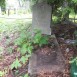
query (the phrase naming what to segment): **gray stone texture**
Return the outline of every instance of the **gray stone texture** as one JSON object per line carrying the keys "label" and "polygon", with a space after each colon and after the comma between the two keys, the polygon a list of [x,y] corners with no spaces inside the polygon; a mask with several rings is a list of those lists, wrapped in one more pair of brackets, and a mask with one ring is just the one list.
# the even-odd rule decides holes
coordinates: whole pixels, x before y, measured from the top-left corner
{"label": "gray stone texture", "polygon": [[51,27],[50,29],[51,23],[51,14],[52,10],[51,6],[45,3],[37,3],[39,4],[35,4],[33,7],[33,15],[32,19],[33,17],[32,21],[32,25],[33,29],[37,29],[41,30],[42,34],[52,35],[51,34]]}

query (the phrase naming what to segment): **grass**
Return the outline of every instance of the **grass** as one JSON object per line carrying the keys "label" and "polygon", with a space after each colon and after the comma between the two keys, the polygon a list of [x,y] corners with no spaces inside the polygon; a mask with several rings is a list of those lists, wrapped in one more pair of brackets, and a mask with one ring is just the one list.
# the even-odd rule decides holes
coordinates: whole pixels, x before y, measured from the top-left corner
{"label": "grass", "polygon": [[[5,40],[4,38],[7,38],[5,37],[10,38],[5,41],[5,44],[4,42],[3,45],[4,46],[4,44],[7,45],[12,41],[14,41],[16,37],[18,37],[21,31],[25,30],[29,27],[31,26],[31,20],[26,20],[18,19],[12,20],[4,19],[0,19],[0,42],[3,40]],[[3,53],[4,47],[2,47],[2,44],[0,47],[0,54]],[[9,50],[7,49],[8,51],[12,52],[11,51],[10,47]],[[14,40],[11,39],[15,38],[14,39]],[[12,36],[13,36],[13,37],[12,38]]]}
{"label": "grass", "polygon": [[31,20],[27,19],[29,20],[18,19],[12,20],[4,19],[0,19],[0,34],[6,33],[9,34],[16,31],[16,32],[22,29],[23,28],[27,28],[25,27],[29,25],[30,23],[31,25]]}

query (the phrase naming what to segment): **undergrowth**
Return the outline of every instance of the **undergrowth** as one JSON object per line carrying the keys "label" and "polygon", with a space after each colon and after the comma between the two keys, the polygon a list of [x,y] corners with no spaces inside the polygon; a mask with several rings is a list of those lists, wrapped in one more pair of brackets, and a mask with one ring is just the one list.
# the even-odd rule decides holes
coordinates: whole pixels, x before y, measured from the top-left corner
{"label": "undergrowth", "polygon": [[[29,23],[22,20],[18,20],[14,21],[7,23],[7,21],[0,21],[0,28],[1,26],[0,31],[0,36],[1,36],[0,40],[3,40],[3,37],[7,38],[6,39],[5,43],[7,47],[6,49],[11,55],[15,49],[15,52],[19,52],[20,53],[20,57],[16,57],[16,58],[12,64],[11,63],[10,68],[11,70],[16,69],[16,70],[21,67],[25,65],[27,65],[25,64],[29,61],[28,60],[32,54],[34,49],[34,46],[37,45],[38,45],[38,47],[44,46],[43,45],[48,43],[48,36],[42,35],[40,30],[34,30],[34,35],[32,35],[31,29],[31,25],[30,21]],[[5,72],[4,71],[0,71],[0,74],[2,77]],[[28,77],[28,74],[23,75],[25,76],[19,76],[22,77]],[[0,47],[0,51],[3,51],[3,49],[4,48]],[[11,46],[11,43],[13,43],[13,46]],[[12,39],[13,38],[15,39]]]}
{"label": "undergrowth", "polygon": [[20,52],[21,56],[21,58],[16,58],[16,59],[11,65],[11,69],[16,68],[16,69],[27,63],[28,60],[32,54],[33,53],[34,45],[38,45],[39,47],[43,46],[43,45],[48,43],[48,37],[47,36],[43,36],[39,30],[35,31],[34,36],[32,36],[30,31],[26,30],[27,31],[24,30],[22,31],[21,31],[19,36],[15,41],[15,43],[14,41],[15,45],[19,46],[17,47],[17,51]]}

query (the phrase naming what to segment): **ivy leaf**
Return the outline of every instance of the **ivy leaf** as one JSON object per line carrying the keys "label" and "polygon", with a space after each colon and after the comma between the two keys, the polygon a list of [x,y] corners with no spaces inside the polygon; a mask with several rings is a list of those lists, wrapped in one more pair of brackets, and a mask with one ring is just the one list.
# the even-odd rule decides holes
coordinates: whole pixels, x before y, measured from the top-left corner
{"label": "ivy leaf", "polygon": [[23,56],[28,50],[27,45],[27,44],[24,44],[21,49],[20,51]]}
{"label": "ivy leaf", "polygon": [[41,33],[37,33],[34,37],[34,43],[39,43],[39,41],[41,38]]}
{"label": "ivy leaf", "polygon": [[24,77],[29,77],[28,73],[27,75],[26,73]]}
{"label": "ivy leaf", "polygon": [[29,59],[25,56],[22,56],[20,60],[24,65],[25,63],[25,62]]}
{"label": "ivy leaf", "polygon": [[31,54],[32,52],[33,46],[29,46],[28,49],[28,53]]}
{"label": "ivy leaf", "polygon": [[48,44],[48,38],[46,37],[42,37],[39,42],[39,45],[42,46],[44,44]]}
{"label": "ivy leaf", "polygon": [[11,64],[11,69],[15,68],[18,69],[16,68],[23,66],[19,63],[21,62],[17,59]]}
{"label": "ivy leaf", "polygon": [[23,39],[21,38],[19,38],[15,40],[15,45],[21,45],[23,41]]}
{"label": "ivy leaf", "polygon": [[28,58],[31,57],[31,54],[29,54],[25,56]]}
{"label": "ivy leaf", "polygon": [[28,55],[22,56],[20,60],[24,65],[25,63],[31,55],[30,54]]}
{"label": "ivy leaf", "polygon": [[4,74],[4,72],[0,71],[0,76],[2,77]]}

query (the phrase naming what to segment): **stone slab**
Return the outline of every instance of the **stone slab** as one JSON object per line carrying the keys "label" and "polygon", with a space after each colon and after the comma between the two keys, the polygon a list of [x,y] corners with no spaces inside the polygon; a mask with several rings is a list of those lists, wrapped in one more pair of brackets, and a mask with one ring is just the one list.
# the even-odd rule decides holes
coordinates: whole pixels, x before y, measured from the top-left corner
{"label": "stone slab", "polygon": [[[38,49],[34,52],[29,60],[29,64],[28,73],[32,76],[30,77],[34,77],[34,76],[35,75],[37,75],[41,73],[41,72],[48,73],[46,72],[52,73],[53,71],[58,72],[63,72],[65,67],[65,64],[63,56],[58,45],[57,41],[55,37],[50,37],[54,39],[52,41],[53,43],[55,48],[50,47],[46,47],[44,48]],[[35,77],[36,77],[38,76],[36,76]]]}

